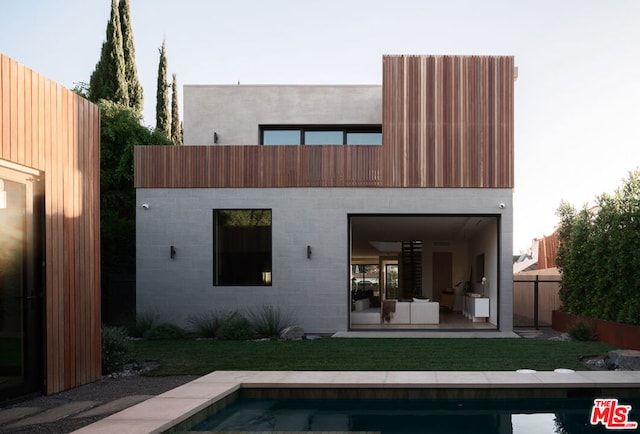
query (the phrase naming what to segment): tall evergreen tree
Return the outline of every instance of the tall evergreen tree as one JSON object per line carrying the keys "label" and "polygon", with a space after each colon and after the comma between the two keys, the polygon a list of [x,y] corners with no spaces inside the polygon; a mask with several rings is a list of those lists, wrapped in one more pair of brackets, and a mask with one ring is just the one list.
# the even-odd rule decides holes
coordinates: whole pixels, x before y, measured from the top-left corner
{"label": "tall evergreen tree", "polygon": [[176,75],[175,72],[172,76],[172,85],[171,118],[171,140],[177,145],[183,143],[182,135],[180,118],[179,116],[178,99],[177,82]]}
{"label": "tall evergreen tree", "polygon": [[167,71],[166,46],[164,39],[160,51],[160,55],[157,80],[156,107],[156,129],[168,138],[170,137],[170,130],[169,101],[168,94]]}
{"label": "tall evergreen tree", "polygon": [[134,39],[130,16],[130,4],[129,0],[120,0],[119,5],[119,12],[123,45],[123,51],[125,66],[125,77],[127,82],[129,105],[136,113],[141,114],[143,109],[143,90],[138,77],[135,55]]}
{"label": "tall evergreen tree", "polygon": [[116,2],[116,0],[112,0],[111,13],[110,19],[107,25],[106,34],[106,40],[102,46],[101,56],[90,79],[89,90],[90,99],[95,102],[101,99],[104,99],[125,105],[129,104],[128,92],[126,79],[121,27],[119,12]]}

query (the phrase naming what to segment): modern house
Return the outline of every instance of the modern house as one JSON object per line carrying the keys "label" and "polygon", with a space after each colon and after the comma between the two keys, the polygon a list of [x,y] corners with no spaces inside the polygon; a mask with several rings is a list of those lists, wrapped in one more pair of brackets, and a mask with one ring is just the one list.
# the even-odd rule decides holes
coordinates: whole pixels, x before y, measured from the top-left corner
{"label": "modern house", "polygon": [[354,330],[409,329],[492,329],[509,332],[512,328],[512,204],[514,144],[514,59],[509,56],[383,56],[383,85],[325,86],[191,85],[184,88],[184,147],[140,147],[135,150],[137,287],[137,311],[161,314],[167,320],[184,325],[189,316],[210,312],[251,309],[270,304],[293,315],[309,334]]}
{"label": "modern house", "polygon": [[0,53],[0,402],[33,393],[55,393],[97,380],[101,377],[100,314],[100,211],[99,207],[100,143],[100,114],[97,106]]}

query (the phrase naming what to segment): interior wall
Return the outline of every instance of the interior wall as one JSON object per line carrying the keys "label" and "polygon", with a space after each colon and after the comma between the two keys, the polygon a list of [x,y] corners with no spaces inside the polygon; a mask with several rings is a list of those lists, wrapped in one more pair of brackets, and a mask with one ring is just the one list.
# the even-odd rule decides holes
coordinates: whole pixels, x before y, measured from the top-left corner
{"label": "interior wall", "polygon": [[[494,220],[481,229],[471,245],[471,249],[468,258],[473,268],[473,281],[474,292],[478,293],[482,293],[490,298],[489,321],[493,324],[497,324],[499,307],[498,288],[499,277],[498,272],[498,227],[497,220]],[[484,254],[484,277],[487,278],[484,289],[482,284],[476,281],[476,256]]]}
{"label": "interior wall", "polygon": [[[452,284],[455,288],[456,296],[456,300],[454,306],[454,310],[462,310],[462,304],[463,284],[468,278],[469,263],[468,258],[468,246],[466,242],[460,241],[452,241],[447,245],[441,245],[433,240],[423,241],[423,297],[429,298],[435,300],[432,286],[433,266],[432,257],[434,252],[452,252]],[[458,287],[454,286],[461,281]]]}

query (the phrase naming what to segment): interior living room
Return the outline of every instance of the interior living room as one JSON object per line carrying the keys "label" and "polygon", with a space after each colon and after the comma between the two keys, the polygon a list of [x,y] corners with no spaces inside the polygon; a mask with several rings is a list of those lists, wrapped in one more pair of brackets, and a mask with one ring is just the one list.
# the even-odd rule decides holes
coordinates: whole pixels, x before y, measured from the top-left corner
{"label": "interior living room", "polygon": [[351,215],[350,220],[350,330],[443,330],[498,329],[498,250],[499,216],[491,215]]}

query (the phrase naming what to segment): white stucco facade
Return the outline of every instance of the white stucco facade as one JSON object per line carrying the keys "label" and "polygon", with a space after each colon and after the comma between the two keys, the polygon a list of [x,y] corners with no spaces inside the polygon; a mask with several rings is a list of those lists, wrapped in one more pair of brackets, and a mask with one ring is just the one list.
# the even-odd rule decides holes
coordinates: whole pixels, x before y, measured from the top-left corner
{"label": "white stucco facade", "polygon": [[342,125],[349,124],[380,125],[382,114],[382,87],[377,85],[193,85],[184,85],[184,143],[190,145],[214,144],[214,131],[218,137],[218,144],[243,145],[254,145],[259,143],[259,125],[300,125],[304,124],[327,125]]}

